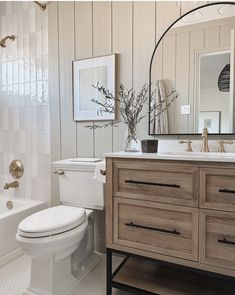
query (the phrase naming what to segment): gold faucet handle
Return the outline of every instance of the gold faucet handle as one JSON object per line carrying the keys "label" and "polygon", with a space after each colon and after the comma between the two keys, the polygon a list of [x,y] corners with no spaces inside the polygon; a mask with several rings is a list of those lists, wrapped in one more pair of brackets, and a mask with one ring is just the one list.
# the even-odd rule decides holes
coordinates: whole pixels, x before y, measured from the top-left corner
{"label": "gold faucet handle", "polygon": [[231,140],[219,140],[219,145],[218,152],[224,153],[225,151],[224,144],[232,144],[235,142]]}
{"label": "gold faucet handle", "polygon": [[106,170],[104,170],[100,169],[100,174],[104,176],[106,176]]}
{"label": "gold faucet handle", "polygon": [[234,142],[235,141],[229,140],[222,140],[224,144],[233,144]]}
{"label": "gold faucet handle", "polygon": [[186,143],[187,145],[187,147],[185,151],[190,152],[194,151],[192,149],[192,142],[189,138],[188,140],[181,140],[177,141],[181,144],[182,144]]}

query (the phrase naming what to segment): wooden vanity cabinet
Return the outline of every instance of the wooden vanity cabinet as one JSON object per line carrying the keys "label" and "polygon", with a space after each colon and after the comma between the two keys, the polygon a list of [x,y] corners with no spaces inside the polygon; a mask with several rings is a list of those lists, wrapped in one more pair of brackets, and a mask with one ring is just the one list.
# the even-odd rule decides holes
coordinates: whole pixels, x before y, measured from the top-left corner
{"label": "wooden vanity cabinet", "polygon": [[106,245],[108,249],[126,252],[161,261],[214,273],[235,277],[235,164],[231,163],[200,162],[194,161],[158,160],[108,157],[107,162],[106,228]]}
{"label": "wooden vanity cabinet", "polygon": [[163,254],[197,261],[198,257],[198,211],[196,208],[192,208],[166,204],[154,202],[150,202],[125,198],[119,198],[115,197],[113,201],[114,208],[113,217],[113,242],[118,245],[121,245],[137,249],[149,251]]}
{"label": "wooden vanity cabinet", "polygon": [[131,161],[126,160],[124,161],[113,161],[113,195],[118,197],[138,199],[148,201],[164,203],[176,204],[194,207],[198,207],[198,190],[197,190],[199,179],[199,171],[198,167],[190,166],[166,164],[157,163],[146,161]]}
{"label": "wooden vanity cabinet", "polygon": [[228,211],[235,212],[235,169],[230,169],[214,167],[215,168],[200,168],[200,207],[203,208]]}
{"label": "wooden vanity cabinet", "polygon": [[200,255],[199,260],[200,262],[228,269],[235,270],[235,213],[227,212],[222,212],[211,210],[205,210],[201,209],[200,212],[200,234],[199,238],[200,244]]}

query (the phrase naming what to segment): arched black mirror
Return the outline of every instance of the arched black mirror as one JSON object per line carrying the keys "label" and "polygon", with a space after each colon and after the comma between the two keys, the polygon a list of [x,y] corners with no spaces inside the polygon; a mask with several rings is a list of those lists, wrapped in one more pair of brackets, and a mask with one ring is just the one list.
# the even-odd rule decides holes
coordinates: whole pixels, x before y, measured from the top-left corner
{"label": "arched black mirror", "polygon": [[[216,2],[197,7],[183,15],[173,22],[160,38],[153,52],[150,64],[149,75],[149,80],[150,86],[149,95],[151,98],[149,102],[149,135],[170,134],[178,135],[183,134],[197,134],[201,133],[202,128],[207,127],[210,134],[231,134],[235,133],[235,97],[234,90],[235,72],[234,68],[235,52],[235,2]],[[176,91],[179,95],[177,98],[167,95],[173,91],[173,96]],[[152,107],[157,105],[159,105],[158,109]]]}

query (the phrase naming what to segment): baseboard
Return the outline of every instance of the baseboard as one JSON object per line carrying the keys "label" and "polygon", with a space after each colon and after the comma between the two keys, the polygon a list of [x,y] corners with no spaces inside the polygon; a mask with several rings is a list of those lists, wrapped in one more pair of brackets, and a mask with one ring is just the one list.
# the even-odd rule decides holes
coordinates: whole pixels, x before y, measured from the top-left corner
{"label": "baseboard", "polygon": [[99,239],[95,240],[95,251],[101,253],[106,253],[105,240],[104,240]]}
{"label": "baseboard", "polygon": [[1,257],[0,258],[0,266],[4,265],[5,264],[10,262],[20,256],[24,254],[23,253],[21,249],[19,248],[18,248],[14,250],[9,253],[8,254]]}

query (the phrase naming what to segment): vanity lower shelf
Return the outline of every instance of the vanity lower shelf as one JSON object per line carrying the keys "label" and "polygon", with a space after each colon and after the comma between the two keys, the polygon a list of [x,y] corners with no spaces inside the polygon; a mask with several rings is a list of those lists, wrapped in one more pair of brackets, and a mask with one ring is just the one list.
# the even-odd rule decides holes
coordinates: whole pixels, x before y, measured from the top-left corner
{"label": "vanity lower shelf", "polygon": [[[149,295],[153,294],[166,295],[222,295],[220,294],[229,295],[233,295],[235,288],[235,280],[205,272],[196,271],[183,267],[178,267],[174,265],[169,265],[164,263],[160,263],[156,261],[147,260],[143,257],[132,257],[127,255],[127,256],[112,275],[110,275],[111,281],[109,282],[111,288],[115,288],[123,290],[133,294]],[[110,255],[109,251],[113,252],[110,248],[107,253]],[[106,293],[109,295],[113,293]]]}

